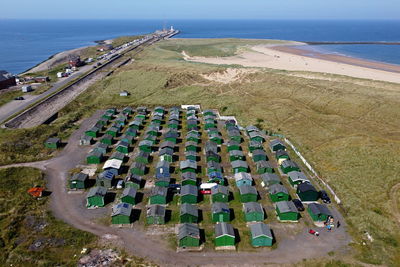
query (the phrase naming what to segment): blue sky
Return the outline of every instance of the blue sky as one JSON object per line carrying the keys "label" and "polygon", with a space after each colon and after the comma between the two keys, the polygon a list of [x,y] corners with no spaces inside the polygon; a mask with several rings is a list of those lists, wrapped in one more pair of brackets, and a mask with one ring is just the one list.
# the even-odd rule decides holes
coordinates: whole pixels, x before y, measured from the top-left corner
{"label": "blue sky", "polygon": [[62,1],[48,0],[16,0],[8,1],[4,0],[1,4],[1,11],[0,19],[13,18],[58,19],[400,19],[400,0],[141,0],[66,0]]}

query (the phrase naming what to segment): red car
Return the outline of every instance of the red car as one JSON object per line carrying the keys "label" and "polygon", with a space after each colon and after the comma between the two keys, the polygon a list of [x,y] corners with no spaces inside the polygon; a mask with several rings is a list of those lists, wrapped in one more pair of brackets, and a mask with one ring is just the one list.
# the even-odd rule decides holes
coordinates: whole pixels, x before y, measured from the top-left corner
{"label": "red car", "polygon": [[209,189],[204,189],[200,190],[200,193],[204,195],[209,194],[211,194],[211,190]]}
{"label": "red car", "polygon": [[319,236],[319,232],[316,231],[312,229],[311,230],[310,228],[309,233],[316,236]]}

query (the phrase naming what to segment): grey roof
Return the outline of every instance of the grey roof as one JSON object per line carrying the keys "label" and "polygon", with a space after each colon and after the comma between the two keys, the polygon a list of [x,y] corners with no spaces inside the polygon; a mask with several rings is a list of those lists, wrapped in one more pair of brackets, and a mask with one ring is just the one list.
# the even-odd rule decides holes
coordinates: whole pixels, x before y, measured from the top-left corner
{"label": "grey roof", "polygon": [[129,196],[134,198],[136,197],[136,193],[137,193],[136,189],[132,187],[128,187],[124,189],[121,195],[121,198],[127,196]]}
{"label": "grey roof", "polygon": [[250,225],[251,235],[253,239],[258,237],[263,236],[267,237],[271,239],[273,238],[271,230],[269,226],[265,224],[260,222],[261,223],[258,223]]}
{"label": "grey roof", "polygon": [[231,161],[232,168],[236,168],[241,167],[248,168],[248,165],[246,161],[240,160],[236,160],[232,162]]}
{"label": "grey roof", "polygon": [[240,143],[238,141],[234,140],[230,140],[227,142],[227,146],[240,146]]}
{"label": "grey roof", "polygon": [[198,210],[197,206],[187,203],[183,203],[181,206],[180,211],[180,215],[187,214],[189,214],[198,217]]}
{"label": "grey roof", "polygon": [[285,146],[283,142],[282,141],[278,139],[275,139],[269,142],[271,143],[269,144],[270,148],[272,148],[277,145],[280,145]]}
{"label": "grey roof", "polygon": [[195,173],[191,172],[185,172],[187,173],[182,173],[181,175],[182,179],[187,179],[196,180],[197,176]]}
{"label": "grey roof", "polygon": [[299,168],[299,167],[296,162],[295,162],[291,160],[286,160],[282,162],[281,166],[284,168],[290,167]]}
{"label": "grey roof", "polygon": [[274,184],[269,187],[269,193],[273,195],[278,193],[282,193],[289,194],[289,193],[285,186],[284,186],[280,184]]}
{"label": "grey roof", "polygon": [[144,166],[146,165],[140,162],[134,162],[130,167],[131,169],[135,169],[133,168],[137,169],[144,170],[146,166]]}
{"label": "grey roof", "polygon": [[292,201],[279,201],[281,202],[276,202],[276,206],[279,210],[281,213],[292,212],[298,213],[298,211],[296,207]]}
{"label": "grey roof", "polygon": [[175,143],[171,141],[165,141],[160,144],[160,148],[168,147],[173,148],[175,147]]}
{"label": "grey roof", "polygon": [[119,141],[117,144],[117,146],[120,146],[129,147],[129,143],[125,141]]}
{"label": "grey roof", "polygon": [[91,128],[86,131],[89,131],[98,132],[100,129],[98,127],[94,126],[92,127]]}
{"label": "grey roof", "polygon": [[149,195],[153,196],[158,195],[165,196],[166,198],[168,190],[166,187],[165,187],[156,186],[151,189],[151,194]]}
{"label": "grey roof", "polygon": [[244,155],[243,151],[239,150],[231,150],[230,152],[229,150],[229,155],[232,156],[244,156]]}
{"label": "grey roof", "polygon": [[[134,136],[124,134],[121,139],[126,139],[131,141],[134,140]],[[133,130],[135,129],[128,128],[129,131],[129,129]]]}
{"label": "grey roof", "polygon": [[261,178],[266,185],[270,184],[270,183],[275,181],[276,182],[280,183],[281,181],[280,179],[276,174],[272,173],[265,173],[261,175]]}
{"label": "grey roof", "polygon": [[257,141],[252,140],[252,141],[249,142],[249,146],[252,147],[260,147],[261,148],[262,147],[262,143],[261,143]]}
{"label": "grey roof", "polygon": [[138,157],[142,157],[147,158],[151,155],[149,154],[151,153],[143,151],[139,151],[138,155],[136,156]]}
{"label": "grey roof", "polygon": [[101,151],[97,150],[93,150],[89,152],[88,156],[100,157],[104,155],[103,154]]}
{"label": "grey roof", "polygon": [[243,172],[238,172],[240,173],[235,173],[234,176],[236,182],[242,180],[246,180],[253,181],[251,174]]}
{"label": "grey roof", "polygon": [[207,164],[207,168],[217,169],[220,170],[221,168],[221,164],[217,162],[213,161],[208,161]]}
{"label": "grey roof", "polygon": [[317,203],[312,203],[308,205],[308,207],[311,211],[312,213],[317,215],[322,214],[330,216],[333,216],[332,212],[329,209],[326,205]]}
{"label": "grey roof", "polygon": [[262,160],[260,161],[259,161],[255,163],[257,168],[273,168],[272,164],[268,161]]}
{"label": "grey roof", "polygon": [[181,196],[188,195],[198,196],[198,190],[197,186],[191,185],[185,185],[181,187],[180,194]]}
{"label": "grey roof", "polygon": [[259,213],[263,213],[264,215],[264,211],[261,204],[257,202],[248,202],[243,204],[243,209],[245,213],[255,212]]}
{"label": "grey roof", "polygon": [[262,149],[257,149],[252,152],[253,157],[257,155],[266,156],[266,154],[264,150]]}
{"label": "grey roof", "polygon": [[195,161],[189,160],[184,160],[186,161],[181,161],[180,164],[180,169],[184,169],[189,168],[197,169],[197,163]]}
{"label": "grey roof", "polygon": [[227,132],[228,134],[228,136],[240,136],[241,134],[240,135],[240,130],[237,128],[231,128],[233,127],[229,128]]}
{"label": "grey roof", "polygon": [[164,134],[164,138],[177,138],[179,137],[179,133],[175,131],[171,131],[171,130],[169,131]]}
{"label": "grey roof", "polygon": [[292,171],[288,173],[289,178],[294,182],[298,181],[303,182],[310,182],[309,180],[303,172],[293,171]]}
{"label": "grey roof", "polygon": [[157,170],[159,168],[168,168],[170,167],[170,163],[167,161],[158,161],[156,166]]}
{"label": "grey roof", "polygon": [[89,191],[87,195],[87,197],[97,196],[101,196],[104,197],[106,195],[107,191],[108,190],[104,187],[98,186],[94,187],[92,187]]}
{"label": "grey roof", "polygon": [[172,156],[174,152],[174,150],[173,149],[169,147],[166,147],[159,150],[159,156],[166,155],[170,155]]}
{"label": "grey roof", "polygon": [[219,152],[216,150],[218,150],[218,146],[217,143],[214,142],[210,140],[206,142],[205,150],[207,151],[211,151],[210,150],[215,152],[215,153]]}
{"label": "grey roof", "polygon": [[139,144],[139,146],[152,146],[153,142],[149,140],[142,140]]}
{"label": "grey roof", "polygon": [[96,145],[93,150],[97,150],[101,151],[102,150],[106,151],[108,149],[108,145],[103,143],[100,143],[96,144]]}
{"label": "grey roof", "polygon": [[152,205],[147,208],[147,216],[158,216],[165,217],[166,209],[164,206],[160,205]]}
{"label": "grey roof", "polygon": [[215,231],[216,237],[218,237],[226,235],[230,236],[234,238],[235,236],[234,230],[231,224],[223,222],[215,225]]}
{"label": "grey roof", "polygon": [[200,239],[200,231],[198,226],[194,224],[184,223],[185,224],[181,224],[178,231],[178,239],[180,240],[188,236],[193,238]]}
{"label": "grey roof", "polygon": [[46,143],[55,143],[60,142],[60,139],[55,137],[50,137],[52,138],[48,138],[46,141]]}
{"label": "grey roof", "polygon": [[142,177],[138,175],[130,173],[129,173],[126,178],[126,181],[136,182],[134,183],[140,184],[142,180]]}
{"label": "grey roof", "polygon": [[220,155],[217,153],[213,151],[206,151],[206,157],[215,157],[220,158]]}
{"label": "grey roof", "polygon": [[241,195],[248,194],[253,194],[257,195],[257,191],[255,187],[254,186],[244,185],[243,185],[238,187]]}
{"label": "grey roof", "polygon": [[212,204],[212,209],[211,209],[213,214],[216,213],[224,212],[225,213],[230,213],[230,210],[228,204],[220,202],[217,202]]}
{"label": "grey roof", "polygon": [[251,125],[252,126],[247,126],[246,129],[247,132],[258,131],[260,130],[255,126]]}
{"label": "grey roof", "polygon": [[197,156],[197,152],[193,151],[185,151],[184,153],[186,157],[191,156]]}
{"label": "grey roof", "polygon": [[307,183],[302,183],[297,186],[297,192],[301,192],[312,191],[318,192],[317,191],[314,186],[310,183],[305,182]]}
{"label": "grey roof", "polygon": [[288,156],[289,158],[288,152],[284,150],[279,150],[275,152],[276,156],[277,157],[284,156]]}
{"label": "grey roof", "polygon": [[192,146],[193,146],[197,147],[198,145],[196,142],[192,141],[188,141],[186,142],[185,143],[185,147]]}
{"label": "grey roof", "polygon": [[260,137],[264,138],[262,134],[260,132],[256,131],[251,131],[253,132],[249,132],[249,137],[252,138],[256,137]]}
{"label": "grey roof", "polygon": [[81,172],[79,173],[77,173],[72,176],[71,180],[85,181],[88,177],[88,175]]}
{"label": "grey roof", "polygon": [[211,188],[211,193],[212,195],[216,194],[221,193],[225,195],[228,195],[229,192],[228,187],[221,185],[218,184],[218,185]]}
{"label": "grey roof", "polygon": [[196,131],[192,131],[190,132],[186,135],[186,139],[193,137],[191,138],[198,138],[196,139],[200,138],[200,136],[198,132]]}
{"label": "grey roof", "polygon": [[117,159],[123,159],[125,158],[125,154],[118,151],[115,151],[115,153],[114,151],[110,157],[110,159],[116,158]]}
{"label": "grey roof", "polygon": [[114,205],[112,209],[112,217],[114,216],[121,215],[130,216],[131,214],[132,209],[132,205],[128,203],[119,203],[115,205]]}

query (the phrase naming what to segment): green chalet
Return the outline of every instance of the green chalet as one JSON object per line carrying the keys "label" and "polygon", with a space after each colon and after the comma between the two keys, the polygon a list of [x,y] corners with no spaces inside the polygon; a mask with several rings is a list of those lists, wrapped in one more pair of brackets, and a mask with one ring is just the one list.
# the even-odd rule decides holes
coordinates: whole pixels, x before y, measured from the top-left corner
{"label": "green chalet", "polygon": [[228,141],[227,145],[228,149],[228,153],[230,151],[237,150],[241,150],[241,147],[240,142],[239,142],[235,140],[232,140]]}
{"label": "green chalet", "polygon": [[133,108],[129,107],[125,107],[122,111],[122,114],[126,115],[124,116],[129,116],[133,114],[134,112]]}
{"label": "green chalet", "polygon": [[230,215],[231,217],[230,210],[228,204],[221,202],[216,202],[212,204],[212,220],[214,223],[221,222],[229,222],[230,220]]}
{"label": "green chalet", "polygon": [[259,128],[253,125],[249,125],[251,126],[247,126],[246,129],[247,134],[250,134],[252,132],[258,132],[261,130],[257,129]]}
{"label": "green chalet", "polygon": [[96,127],[93,127],[89,129],[90,130],[85,131],[85,135],[90,136],[95,138],[98,137],[98,136],[100,129]]}
{"label": "green chalet", "polygon": [[180,223],[197,223],[198,221],[199,213],[198,208],[194,205],[187,203],[183,203],[180,208]]}
{"label": "green chalet", "polygon": [[154,112],[164,114],[165,110],[165,108],[161,106],[158,106],[154,108]]}
{"label": "green chalet", "polygon": [[198,148],[198,144],[197,143],[192,141],[189,141],[185,143],[185,151],[190,151],[197,152]]}
{"label": "green chalet", "polygon": [[131,165],[130,170],[130,172],[133,174],[137,175],[142,176],[145,174],[145,170],[146,168],[145,164],[139,162],[135,162]]}
{"label": "green chalet", "polygon": [[280,221],[288,221],[297,222],[299,218],[299,214],[297,209],[293,202],[291,201],[281,201],[275,203],[276,207],[276,212]]}
{"label": "green chalet", "polygon": [[333,217],[332,213],[329,209],[325,204],[314,203],[310,203],[312,204],[309,204],[307,210],[310,216],[314,222],[326,222],[328,218],[332,218]]}
{"label": "green chalet", "polygon": [[131,219],[132,205],[128,203],[119,203],[115,205],[114,205],[112,209],[111,220],[112,218],[112,224],[129,224],[131,223]]}
{"label": "green chalet", "polygon": [[229,158],[231,162],[239,160],[243,161],[245,158],[243,151],[237,150],[232,150],[234,151],[229,151]]}
{"label": "green chalet", "polygon": [[267,161],[268,159],[268,158],[264,150],[262,149],[257,149],[252,152],[252,157],[254,162],[263,161]]}
{"label": "green chalet", "polygon": [[239,187],[240,197],[240,199],[242,203],[251,202],[256,202],[257,200],[258,194],[256,189],[254,186],[244,185]]}
{"label": "green chalet", "polygon": [[207,151],[206,154],[206,161],[208,162],[212,161],[217,163],[221,162],[221,158],[219,154],[214,152],[215,151]]}
{"label": "green chalet", "polygon": [[181,186],[188,185],[192,185],[196,186],[197,184],[197,177],[195,173],[191,172],[181,173],[182,180],[181,184],[183,185]]}
{"label": "green chalet", "polygon": [[101,138],[100,142],[107,145],[112,145],[113,143],[113,136],[108,134],[106,134]]}
{"label": "green chalet", "polygon": [[117,127],[113,126],[111,127],[107,130],[106,129],[106,134],[110,135],[114,137],[118,137],[117,136],[119,132],[119,129]]}
{"label": "green chalet", "polygon": [[186,136],[186,141],[190,141],[194,142],[199,143],[200,139],[199,135],[197,131],[193,131],[189,132]]}
{"label": "green chalet", "polygon": [[128,145],[132,145],[135,141],[134,136],[128,135],[126,134],[121,137],[121,141],[127,143]]}
{"label": "green chalet", "polygon": [[193,204],[197,203],[198,197],[198,190],[197,186],[192,185],[188,184],[181,187],[180,193],[181,199],[181,203],[188,203]]}
{"label": "green chalet", "polygon": [[97,150],[93,150],[87,155],[86,160],[87,164],[100,164],[102,161],[103,157],[103,153]]}
{"label": "green chalet", "polygon": [[137,135],[137,131],[140,129],[142,124],[142,120],[135,118],[135,120],[130,123],[129,124],[128,128],[136,131],[136,135]]}
{"label": "green chalet", "polygon": [[234,229],[231,224],[222,222],[215,225],[215,246],[218,247],[222,247],[235,246],[235,234]]}
{"label": "green chalet", "polygon": [[108,145],[107,144],[99,143],[94,147],[93,151],[100,151],[103,155],[107,153],[108,149]]}
{"label": "green chalet", "polygon": [[214,172],[222,172],[221,164],[217,162],[213,161],[208,161],[207,164],[207,173],[210,174]]}
{"label": "green chalet", "polygon": [[139,147],[140,151],[146,152],[150,153],[152,150],[153,142],[148,140],[141,140],[143,141],[139,142]]}
{"label": "green chalet", "polygon": [[127,188],[130,187],[137,189],[137,190],[141,188],[142,186],[142,180],[141,176],[135,174],[129,173],[125,179],[125,185]]}
{"label": "green chalet", "polygon": [[275,157],[278,162],[279,165],[281,165],[283,161],[290,159],[290,157],[287,151],[283,150],[279,150],[275,152]]}
{"label": "green chalet", "polygon": [[106,118],[103,118],[103,117],[99,119],[96,123],[97,127],[100,129],[104,129],[104,128],[109,122],[110,121]]}
{"label": "green chalet", "polygon": [[146,216],[146,220],[147,224],[159,224],[157,225],[165,224],[165,221],[166,209],[164,206],[160,205],[152,205],[147,208]]}
{"label": "green chalet", "polygon": [[157,137],[152,135],[147,134],[144,136],[144,140],[142,141],[147,141],[151,142],[151,145],[154,145],[156,142]]}
{"label": "green chalet", "polygon": [[163,161],[171,163],[173,162],[173,158],[174,150],[172,148],[166,147],[159,150],[159,155],[160,161]]}
{"label": "green chalet", "polygon": [[220,184],[217,185],[211,188],[211,193],[212,201],[213,203],[220,202],[228,202],[229,198],[229,191],[227,187],[222,185],[218,185]]}
{"label": "green chalet", "polygon": [[124,161],[125,158],[125,154],[121,152],[117,151],[113,152],[109,159],[117,159],[123,161]]}
{"label": "green chalet", "polygon": [[197,152],[191,151],[185,151],[185,158],[186,160],[197,161]]}
{"label": "green chalet", "polygon": [[225,128],[228,129],[230,127],[236,127],[236,123],[237,124],[235,120],[231,119],[233,120],[226,120],[224,124]]}
{"label": "green chalet", "polygon": [[304,183],[310,183],[309,179],[306,176],[303,172],[296,171],[292,171],[288,173],[288,180],[290,184],[294,187],[297,187],[299,184]]}
{"label": "green chalet", "polygon": [[44,145],[46,148],[55,149],[59,148],[61,146],[61,142],[59,138],[53,137],[48,139],[47,139],[44,144]]}
{"label": "green chalet", "polygon": [[262,143],[255,141],[250,141],[249,143],[249,147],[248,145],[250,152],[252,152],[259,149],[263,149]]}
{"label": "green chalet", "polygon": [[224,142],[223,141],[222,136],[218,133],[213,132],[215,133],[210,133],[209,136],[209,140],[214,142],[220,145]]}
{"label": "green chalet", "polygon": [[311,183],[302,183],[297,186],[297,188],[296,192],[298,196],[302,202],[314,202],[318,200],[319,198],[319,193]]}
{"label": "green chalet", "polygon": [[268,247],[272,246],[273,242],[273,236],[271,230],[269,226],[263,223],[258,223],[250,225],[251,245],[254,247]]}
{"label": "green chalet", "polygon": [[72,176],[69,181],[70,189],[85,189],[87,186],[88,179],[88,175],[84,173],[80,172],[81,173],[77,173]]}
{"label": "green chalet", "polygon": [[205,110],[203,112],[203,116],[214,116],[215,118],[216,115],[214,111],[210,109]]}
{"label": "green chalet", "polygon": [[162,187],[156,186],[152,188],[150,196],[150,205],[159,204],[166,204],[167,202],[167,194],[168,190],[166,187]]}
{"label": "green chalet", "polygon": [[149,162],[150,153],[148,152],[140,151],[136,157],[135,158],[135,162],[143,163],[144,164],[148,164]]}
{"label": "green chalet", "polygon": [[242,142],[242,138],[240,132],[241,131],[237,128],[231,128],[227,130],[228,135],[231,140],[234,140],[240,143]]}
{"label": "green chalet", "polygon": [[137,129],[132,128],[128,128],[125,133],[128,137],[129,136],[135,137],[139,134],[138,133]]}
{"label": "green chalet", "polygon": [[286,147],[281,140],[277,139],[273,140],[272,140],[269,145],[271,151],[274,152],[281,150],[286,150]]}
{"label": "green chalet", "polygon": [[268,187],[274,184],[280,184],[281,182],[280,178],[274,173],[265,173],[260,176],[261,180],[261,186],[266,187]]}
{"label": "green chalet", "polygon": [[132,205],[135,205],[136,203],[136,196],[137,192],[135,188],[131,187],[126,187],[123,191],[120,198],[122,203],[128,203]]}
{"label": "green chalet", "polygon": [[105,187],[97,186],[96,187],[92,187],[89,191],[86,198],[87,200],[87,206],[88,208],[97,207],[103,207],[105,204],[105,197],[107,193],[107,189]]}
{"label": "green chalet", "polygon": [[196,161],[186,160],[180,162],[180,169],[182,173],[191,172],[196,173],[197,169],[197,165]]}
{"label": "green chalet", "polygon": [[232,168],[234,173],[244,172],[248,172],[249,167],[248,166],[247,162],[242,160],[238,160],[231,162]]}
{"label": "green chalet", "polygon": [[164,140],[172,142],[175,144],[177,143],[179,137],[179,133],[178,132],[174,130],[171,130],[167,132],[164,135]]}
{"label": "green chalet", "polygon": [[260,203],[254,202],[246,202],[248,203],[244,203],[243,206],[244,218],[246,222],[260,222],[264,220],[264,211]]}
{"label": "green chalet", "polygon": [[254,141],[262,143],[266,140],[265,139],[261,133],[259,132],[254,131],[249,133],[249,137],[251,141]]}
{"label": "green chalet", "polygon": [[284,160],[280,166],[283,173],[288,174],[289,172],[296,171],[300,171],[300,169],[298,165],[294,161],[290,160]]}
{"label": "green chalet", "polygon": [[178,232],[178,241],[179,247],[183,248],[192,247],[199,247],[200,245],[200,231],[197,225],[189,223],[185,223],[181,225],[180,226]]}
{"label": "green chalet", "polygon": [[268,161],[261,160],[261,161],[256,162],[256,169],[258,174],[271,173],[275,172],[274,171],[274,169],[271,163]]}
{"label": "green chalet", "polygon": [[270,198],[272,202],[287,201],[290,199],[290,196],[288,191],[285,186],[284,186],[280,184],[272,184],[268,189]]}
{"label": "green chalet", "polygon": [[209,141],[206,142],[205,149],[205,153],[209,152],[210,151],[215,152],[213,153],[218,153],[218,147],[217,143],[214,142],[209,140]]}

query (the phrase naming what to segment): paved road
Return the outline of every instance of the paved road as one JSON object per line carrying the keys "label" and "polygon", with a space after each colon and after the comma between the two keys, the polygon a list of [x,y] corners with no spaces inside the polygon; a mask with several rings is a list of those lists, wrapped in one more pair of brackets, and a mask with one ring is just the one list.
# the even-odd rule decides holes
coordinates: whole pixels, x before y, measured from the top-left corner
{"label": "paved road", "polygon": [[[231,265],[248,266],[261,265],[266,263],[287,264],[299,262],[303,259],[315,258],[327,256],[329,251],[336,251],[335,255],[349,252],[348,244],[351,240],[346,231],[346,223],[340,214],[333,208],[335,218],[341,221],[342,226],[329,233],[321,229],[321,234],[318,238],[307,233],[307,227],[298,234],[278,241],[278,248],[273,250],[267,249],[260,249],[256,252],[218,252],[213,251],[193,252],[177,252],[168,248],[166,240],[161,240],[160,235],[147,235],[142,226],[135,225],[131,228],[121,228],[111,227],[98,222],[98,218],[110,215],[110,207],[92,210],[85,209],[85,194],[69,194],[65,187],[68,176],[68,171],[83,162],[90,148],[78,146],[78,140],[87,128],[93,125],[101,115],[103,111],[99,111],[90,118],[83,121],[80,128],[69,138],[67,146],[55,158],[45,161],[10,165],[8,166],[30,166],[43,169],[47,180],[47,188],[52,191],[50,205],[51,210],[55,216],[76,228],[90,232],[110,242],[118,244],[129,252],[136,256],[145,258],[161,265],[177,265],[181,266],[210,264],[211,265]],[[277,236],[282,236],[287,229],[278,223],[273,228]]]}

